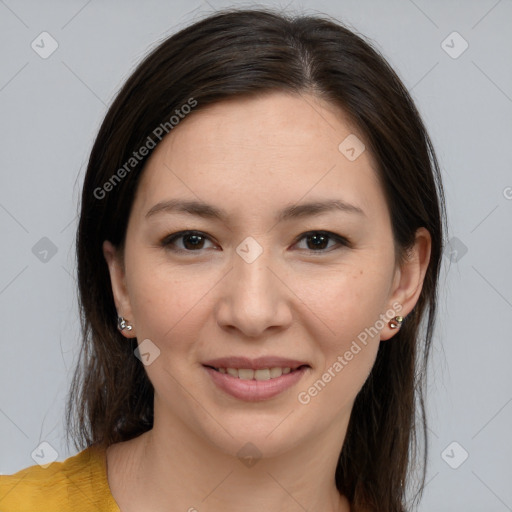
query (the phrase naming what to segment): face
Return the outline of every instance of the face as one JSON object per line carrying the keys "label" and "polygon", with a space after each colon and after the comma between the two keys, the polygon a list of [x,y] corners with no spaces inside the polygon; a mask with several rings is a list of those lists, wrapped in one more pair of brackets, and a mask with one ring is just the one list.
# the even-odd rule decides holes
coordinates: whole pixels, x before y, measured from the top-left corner
{"label": "face", "polygon": [[[371,154],[354,143],[363,139],[340,110],[313,97],[273,93],[254,99],[231,99],[190,114],[156,148],[144,170],[131,211],[123,255],[107,242],[103,245],[111,276],[117,309],[134,327],[126,336],[135,336],[149,359],[145,368],[155,390],[155,428],[181,428],[227,453],[234,453],[249,440],[265,454],[275,455],[323,436],[339,437],[348,422],[354,400],[372,369],[379,345],[396,333],[387,323],[394,315],[407,315],[418,298],[428,256],[428,244],[419,244],[408,265],[397,268],[389,214]],[[350,135],[355,152],[341,144]],[[183,201],[201,203],[179,207]]]}

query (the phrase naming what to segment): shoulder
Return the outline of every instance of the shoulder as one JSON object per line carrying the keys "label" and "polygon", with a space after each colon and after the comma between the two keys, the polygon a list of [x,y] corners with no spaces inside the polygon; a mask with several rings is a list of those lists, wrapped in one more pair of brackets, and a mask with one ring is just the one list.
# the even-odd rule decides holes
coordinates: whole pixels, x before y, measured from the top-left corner
{"label": "shoulder", "polygon": [[106,472],[105,451],[97,446],[91,446],[61,462],[55,462],[46,467],[36,465],[25,468],[14,474],[0,476],[0,511],[5,512],[27,512],[37,510],[41,512],[52,512],[62,510],[72,510],[76,512],[85,512],[90,510],[110,512],[120,512],[110,494]]}

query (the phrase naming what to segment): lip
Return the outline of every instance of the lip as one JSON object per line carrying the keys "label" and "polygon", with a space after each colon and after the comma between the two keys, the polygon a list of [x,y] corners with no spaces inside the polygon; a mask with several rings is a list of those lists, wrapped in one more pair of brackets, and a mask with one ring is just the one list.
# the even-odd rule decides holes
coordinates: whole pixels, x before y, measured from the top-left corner
{"label": "lip", "polygon": [[204,366],[205,369],[215,384],[222,390],[228,394],[238,399],[253,402],[267,400],[272,398],[280,394],[294,385],[300,380],[309,367],[303,367],[281,376],[273,379],[261,381],[253,380],[244,380],[227,374],[223,374],[212,368]]}
{"label": "lip", "polygon": [[277,367],[286,368],[288,367],[293,369],[305,365],[309,366],[308,362],[272,356],[263,356],[258,358],[252,359],[245,357],[234,357],[218,358],[203,362],[203,366],[210,366],[216,368],[226,368],[249,369],[257,370],[260,369]]}
{"label": "lip", "polygon": [[[255,359],[251,359],[243,357],[227,357],[208,361],[202,364],[205,370],[217,387],[226,393],[240,400],[252,402],[267,400],[277,396],[292,387],[300,380],[310,367],[306,362],[276,357],[262,357]],[[291,372],[272,379],[262,381],[241,379],[230,375],[221,373],[213,368],[245,368],[254,370],[273,367],[292,368]]]}

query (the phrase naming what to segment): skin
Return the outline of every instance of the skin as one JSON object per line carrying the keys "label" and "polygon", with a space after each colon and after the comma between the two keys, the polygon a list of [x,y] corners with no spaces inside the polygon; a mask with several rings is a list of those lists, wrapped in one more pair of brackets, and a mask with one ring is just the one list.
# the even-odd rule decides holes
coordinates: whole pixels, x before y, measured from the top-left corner
{"label": "skin", "polygon": [[[123,335],[151,340],[161,352],[145,369],[155,389],[154,428],[136,439],[111,446],[107,452],[108,478],[112,493],[123,512],[151,510],[246,511],[349,511],[348,500],[336,491],[334,475],[354,401],[373,366],[380,342],[388,342],[397,331],[385,323],[342,370],[306,405],[298,402],[298,393],[309,389],[365,329],[375,325],[380,316],[397,304],[405,317],[417,303],[430,255],[431,238],[424,228],[419,229],[409,259],[400,267],[396,265],[389,213],[373,159],[368,150],[351,162],[337,147],[350,133],[364,139],[339,109],[312,96],[275,92],[256,98],[230,99],[190,114],[157,147],[148,162],[138,188],[129,220],[124,253],[105,240],[104,254],[109,267],[117,310],[134,328]],[[231,355],[252,357],[274,355],[306,361],[310,366],[299,383],[272,399],[251,403],[226,395],[214,385],[200,362]],[[174,198],[200,200],[226,210],[229,217],[223,222],[182,213],[161,212],[146,218],[146,213],[158,202]],[[339,199],[363,209],[364,214],[336,211],[278,222],[273,217],[285,206],[326,199]],[[169,235],[186,229],[200,230],[206,237],[195,250],[189,239],[179,238],[173,245],[189,253],[178,253],[160,243]],[[314,230],[328,231],[350,239],[350,247],[329,238],[320,250],[302,234]],[[249,264],[235,250],[246,237],[254,237],[264,252]],[[251,468],[241,463],[236,453],[250,441],[262,456]]]}

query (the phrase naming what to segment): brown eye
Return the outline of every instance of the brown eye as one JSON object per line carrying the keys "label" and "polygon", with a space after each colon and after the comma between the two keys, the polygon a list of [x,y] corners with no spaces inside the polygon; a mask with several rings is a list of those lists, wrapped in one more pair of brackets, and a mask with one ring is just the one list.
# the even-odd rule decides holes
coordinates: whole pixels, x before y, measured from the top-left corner
{"label": "brown eye", "polygon": [[[191,252],[203,250],[205,242],[210,239],[201,232],[193,231],[184,231],[182,232],[176,233],[167,237],[162,241],[162,245],[165,247],[178,252]],[[181,240],[181,245],[175,243]]]}
{"label": "brown eye", "polygon": [[327,235],[321,233],[319,234],[308,235],[306,238],[308,244],[310,243],[313,245],[308,245],[308,248],[310,248],[314,250],[319,249],[324,249],[327,247],[329,240],[330,237]]}
{"label": "brown eye", "polygon": [[[210,238],[201,232],[189,230],[176,233],[168,236],[162,240],[161,245],[166,248],[173,251],[185,253],[198,252],[206,248],[204,244],[208,242],[212,243]],[[306,247],[301,247],[307,251],[321,254],[328,252],[340,245],[350,247],[350,242],[345,238],[332,232],[322,231],[311,231],[301,235],[295,243],[306,240]]]}
{"label": "brown eye", "polygon": [[[306,241],[306,248],[304,249],[314,252],[330,252],[330,250],[337,245],[349,246],[349,241],[345,238],[330,232],[322,231],[310,231],[312,232],[305,233],[297,240],[299,241],[305,239]],[[329,246],[329,242],[333,242],[334,243]]]}

